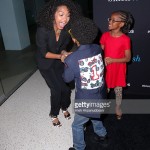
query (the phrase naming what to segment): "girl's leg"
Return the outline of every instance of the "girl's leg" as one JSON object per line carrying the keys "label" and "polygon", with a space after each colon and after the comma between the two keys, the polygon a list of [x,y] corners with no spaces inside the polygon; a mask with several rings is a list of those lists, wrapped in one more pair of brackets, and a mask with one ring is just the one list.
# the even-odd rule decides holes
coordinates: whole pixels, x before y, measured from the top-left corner
{"label": "girl's leg", "polygon": [[117,119],[121,119],[122,113],[121,109],[122,97],[122,87],[116,87],[114,88],[116,99],[116,105],[115,112],[116,110]]}

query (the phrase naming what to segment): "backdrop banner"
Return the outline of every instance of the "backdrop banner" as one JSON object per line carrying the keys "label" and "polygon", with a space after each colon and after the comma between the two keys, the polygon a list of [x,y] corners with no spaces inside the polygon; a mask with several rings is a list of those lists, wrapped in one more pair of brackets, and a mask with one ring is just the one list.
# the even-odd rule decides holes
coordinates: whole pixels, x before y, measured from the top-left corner
{"label": "backdrop banner", "polygon": [[128,34],[131,39],[132,45],[132,59],[131,63],[128,64],[127,79],[127,89],[124,91],[130,93],[137,94],[150,95],[150,18],[149,11],[150,1],[148,0],[97,0],[93,0],[93,18],[95,22],[98,26],[102,33],[106,31],[108,31],[108,21],[107,21],[110,16],[111,12],[118,10],[123,10],[131,12],[133,16],[135,21],[134,27]]}

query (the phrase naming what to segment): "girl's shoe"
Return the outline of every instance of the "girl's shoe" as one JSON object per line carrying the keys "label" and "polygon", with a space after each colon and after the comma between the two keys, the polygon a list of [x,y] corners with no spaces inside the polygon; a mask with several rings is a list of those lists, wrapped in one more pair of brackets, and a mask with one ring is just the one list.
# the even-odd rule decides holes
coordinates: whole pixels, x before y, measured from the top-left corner
{"label": "girl's shoe", "polygon": [[69,114],[68,110],[63,111],[65,110],[61,111],[63,112],[64,116],[67,120],[71,119],[70,112]]}
{"label": "girl's shoe", "polygon": [[51,118],[52,122],[55,127],[61,127],[62,125],[57,117],[58,116],[51,116]]}
{"label": "girl's shoe", "polygon": [[122,116],[122,113],[121,108],[117,107],[116,108],[116,116],[117,120],[121,120]]}
{"label": "girl's shoe", "polygon": [[116,115],[117,120],[121,120],[122,116],[122,114],[120,115]]}

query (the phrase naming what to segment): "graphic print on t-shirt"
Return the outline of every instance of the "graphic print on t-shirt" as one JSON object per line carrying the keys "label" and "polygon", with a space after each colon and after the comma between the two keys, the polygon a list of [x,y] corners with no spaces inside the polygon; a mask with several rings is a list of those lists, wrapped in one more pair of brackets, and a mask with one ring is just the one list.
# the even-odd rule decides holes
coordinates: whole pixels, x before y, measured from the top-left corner
{"label": "graphic print on t-shirt", "polygon": [[81,81],[81,89],[94,89],[98,88],[102,86],[103,82],[102,80],[103,76],[104,67],[101,54],[97,54],[99,55],[95,55],[95,56],[83,59],[82,59],[78,61],[79,65]]}

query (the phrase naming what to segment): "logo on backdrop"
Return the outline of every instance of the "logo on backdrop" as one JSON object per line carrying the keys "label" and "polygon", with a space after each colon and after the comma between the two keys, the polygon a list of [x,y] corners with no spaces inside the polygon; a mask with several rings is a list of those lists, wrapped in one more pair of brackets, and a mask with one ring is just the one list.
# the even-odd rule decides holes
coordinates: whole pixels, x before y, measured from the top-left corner
{"label": "logo on backdrop", "polygon": [[108,0],[108,2],[136,2],[140,0],[138,0]]}
{"label": "logo on backdrop", "polygon": [[129,31],[130,34],[134,34],[134,30],[133,29]]}
{"label": "logo on backdrop", "polygon": [[140,64],[141,60],[141,59],[139,55],[137,55],[132,58],[132,62],[139,62]]}
{"label": "logo on backdrop", "polygon": [[131,83],[127,83],[127,86],[130,87],[131,85]]}
{"label": "logo on backdrop", "polygon": [[150,85],[142,85],[143,88],[150,88]]}

